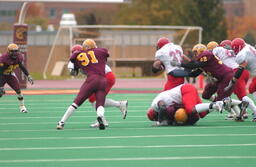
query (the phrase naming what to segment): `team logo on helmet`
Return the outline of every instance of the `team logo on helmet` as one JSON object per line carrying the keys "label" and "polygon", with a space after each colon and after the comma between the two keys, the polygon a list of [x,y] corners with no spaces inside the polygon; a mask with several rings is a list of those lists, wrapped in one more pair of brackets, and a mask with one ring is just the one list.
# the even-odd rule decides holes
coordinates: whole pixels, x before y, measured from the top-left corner
{"label": "team logo on helmet", "polygon": [[165,37],[162,37],[158,39],[157,44],[157,49],[160,49],[161,48],[166,44],[170,43],[169,39]]}
{"label": "team logo on helmet", "polygon": [[176,122],[179,124],[183,124],[187,122],[186,121],[188,120],[188,117],[185,109],[183,108],[179,108],[175,113],[174,117]]}
{"label": "team logo on helmet", "polygon": [[89,49],[97,48],[96,42],[92,39],[86,39],[83,43],[82,45],[83,49],[86,49],[84,50]]}
{"label": "team logo on helmet", "polygon": [[220,45],[216,42],[214,41],[212,41],[208,43],[207,46],[207,50],[212,50],[216,47]]}

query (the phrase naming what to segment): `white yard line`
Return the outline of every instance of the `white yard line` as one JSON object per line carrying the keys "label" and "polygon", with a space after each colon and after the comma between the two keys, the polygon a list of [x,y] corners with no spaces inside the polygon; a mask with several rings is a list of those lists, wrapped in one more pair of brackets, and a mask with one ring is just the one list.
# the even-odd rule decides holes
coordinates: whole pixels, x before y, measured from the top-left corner
{"label": "white yard line", "polygon": [[139,146],[90,146],[72,147],[33,147],[15,148],[0,148],[0,151],[16,151],[35,150],[68,150],[87,149],[138,149],[157,148],[186,148],[205,147],[241,147],[256,146],[256,142],[255,144],[212,144],[206,145],[208,144],[200,145],[201,144],[197,145],[157,145]]}
{"label": "white yard line", "polygon": [[24,140],[86,140],[105,139],[120,139],[139,138],[161,138],[180,137],[228,137],[233,136],[231,137],[237,136],[235,137],[242,136],[256,136],[255,132],[251,134],[191,134],[173,135],[151,135],[133,136],[107,136],[99,137],[101,136],[92,137],[94,136],[80,137],[65,137],[67,136],[59,137],[24,137],[6,138],[0,138],[0,141],[13,140],[19,140],[17,141]]}
{"label": "white yard line", "polygon": [[[187,126],[186,129],[188,128],[197,129],[226,129],[243,128],[255,128],[255,126],[218,126],[214,127],[204,126]],[[38,130],[34,129],[16,130],[0,130],[0,133],[5,133],[22,132],[51,132],[56,131],[55,126],[55,124],[52,129],[48,129]],[[159,128],[157,127],[150,127],[150,126],[146,128],[135,127],[137,128],[122,128],[122,130],[141,130],[145,131],[146,130],[151,130],[149,131],[155,130],[159,131]],[[65,131],[88,131],[95,130],[95,128],[83,129],[85,128],[82,128],[78,129],[65,129]],[[161,130],[172,130],[176,129],[181,130],[181,128],[179,127],[173,126],[169,126],[171,127],[161,127]],[[110,126],[111,130],[121,130],[118,128],[112,128],[111,125]],[[84,123],[85,127],[89,127],[89,123]],[[110,122],[110,124],[114,123],[112,124],[119,123],[123,123],[121,122]],[[79,124],[81,124],[81,122],[76,123]]]}
{"label": "white yard line", "polygon": [[74,159],[43,159],[25,160],[0,160],[0,163],[24,163],[43,162],[79,162],[94,161],[98,162],[99,161],[134,161],[157,160],[178,160],[205,159],[256,159],[256,156],[187,156],[188,157],[184,156],[180,157],[140,157],[122,158],[92,158]]}

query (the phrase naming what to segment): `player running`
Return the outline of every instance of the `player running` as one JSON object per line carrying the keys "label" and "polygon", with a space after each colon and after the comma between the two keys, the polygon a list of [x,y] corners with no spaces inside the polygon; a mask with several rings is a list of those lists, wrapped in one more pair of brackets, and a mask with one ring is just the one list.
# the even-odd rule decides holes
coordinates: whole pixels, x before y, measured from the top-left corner
{"label": "player running", "polygon": [[104,113],[105,111],[104,106],[106,94],[107,81],[105,77],[105,67],[107,60],[109,56],[108,50],[104,48],[98,48],[94,40],[90,39],[86,39],[83,43],[83,51],[73,53],[70,59],[71,62],[74,63],[75,67],[81,68],[84,73],[86,73],[87,77],[85,81],[82,85],[78,94],[74,101],[68,108],[63,116],[57,125],[57,129],[59,130],[63,129],[66,121],[79,106],[83,104],[84,101],[88,98],[94,93],[96,97],[96,107],[97,119],[99,123],[99,129],[104,131],[105,127],[104,120],[105,120]]}
{"label": "player running", "polygon": [[176,66],[172,66],[170,62],[173,61],[181,62],[183,58],[183,51],[181,47],[180,46],[170,42],[168,38],[164,37],[163,37],[159,39],[157,43],[157,50],[155,54],[155,62],[153,63],[152,70],[155,74],[156,73],[164,69],[166,74],[167,74],[167,82],[165,83],[164,90],[168,90],[177,86],[184,83],[184,77],[177,77],[173,76],[172,72],[178,69],[184,69]]}
{"label": "player running", "polygon": [[19,101],[20,105],[20,112],[25,113],[29,112],[28,111],[25,106],[24,102],[24,98],[20,88],[19,82],[14,72],[15,69],[19,67],[23,73],[24,73],[31,85],[35,83],[34,82],[28,71],[22,62],[23,62],[24,58],[22,54],[19,50],[19,48],[17,44],[12,43],[8,45],[7,49],[7,53],[6,53],[1,56],[0,57],[0,97],[1,97],[5,94],[4,85],[7,83],[16,93],[18,97],[17,97]]}
{"label": "player running", "polygon": [[[109,98],[106,98],[104,106],[107,107],[115,107],[119,109],[122,114],[122,118],[125,119],[127,115],[128,100],[117,101]],[[110,67],[107,64],[105,67],[105,76],[107,80],[107,84],[106,93],[107,95],[115,83],[116,79],[116,78]],[[68,63],[68,68],[70,72],[71,75],[75,76],[77,75],[79,70],[77,67],[75,68],[73,63],[71,62]],[[71,50],[72,54],[75,52],[79,52],[83,50],[82,46],[80,45],[74,45]],[[95,94],[94,94],[89,97],[89,101],[92,105],[94,109],[96,106],[96,98]],[[89,126],[94,127],[99,127],[99,123],[96,119],[95,123],[94,123]],[[109,126],[108,122],[105,120],[104,119],[104,124],[107,128]]]}

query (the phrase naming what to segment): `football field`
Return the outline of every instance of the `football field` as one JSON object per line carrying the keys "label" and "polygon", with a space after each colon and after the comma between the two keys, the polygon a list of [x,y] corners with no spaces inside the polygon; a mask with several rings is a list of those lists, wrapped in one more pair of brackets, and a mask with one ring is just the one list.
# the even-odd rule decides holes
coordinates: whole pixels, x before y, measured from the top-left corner
{"label": "football field", "polygon": [[18,111],[18,102],[16,96],[8,95],[1,98],[0,113],[0,166],[3,167],[111,167],[151,167],[174,166],[178,167],[182,166],[186,167],[193,166],[222,167],[226,166],[239,167],[253,167],[256,163],[256,123],[251,122],[251,116],[244,122],[236,122],[223,120],[226,114],[212,113],[205,118],[201,120],[194,126],[166,127],[157,127],[151,126],[151,122],[147,120],[146,112],[156,94],[150,93],[141,94],[135,93],[130,94],[111,94],[107,96],[116,100],[123,100],[127,99],[129,103],[127,119],[122,120],[120,111],[116,108],[106,108],[106,118],[109,122],[110,126],[105,130],[100,130],[89,127],[90,123],[95,121],[96,115],[91,106],[88,102],[84,103],[72,116],[67,122],[63,131],[56,131],[56,125],[76,95],[25,95],[25,102],[30,113],[25,114]]}

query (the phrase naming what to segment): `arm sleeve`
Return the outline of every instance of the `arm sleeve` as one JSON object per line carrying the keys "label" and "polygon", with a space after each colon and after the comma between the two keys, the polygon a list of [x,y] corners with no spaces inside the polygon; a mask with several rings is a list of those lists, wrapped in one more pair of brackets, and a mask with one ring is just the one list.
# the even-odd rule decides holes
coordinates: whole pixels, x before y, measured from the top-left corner
{"label": "arm sleeve", "polygon": [[202,70],[198,69],[196,70],[192,70],[194,71],[189,72],[189,77],[196,77],[202,73]]}
{"label": "arm sleeve", "polygon": [[167,74],[175,77],[188,77],[189,76],[189,72],[181,69],[177,69],[173,70]]}
{"label": "arm sleeve", "polygon": [[27,76],[29,75],[28,71],[25,66],[21,63],[19,63],[19,66],[23,73]]}
{"label": "arm sleeve", "polygon": [[203,67],[207,65],[207,62],[203,62],[193,61],[194,62],[185,63],[181,63],[181,67],[187,68],[190,69],[198,68]]}

